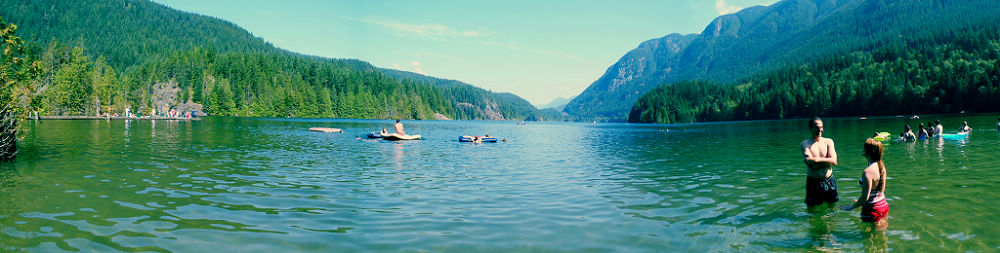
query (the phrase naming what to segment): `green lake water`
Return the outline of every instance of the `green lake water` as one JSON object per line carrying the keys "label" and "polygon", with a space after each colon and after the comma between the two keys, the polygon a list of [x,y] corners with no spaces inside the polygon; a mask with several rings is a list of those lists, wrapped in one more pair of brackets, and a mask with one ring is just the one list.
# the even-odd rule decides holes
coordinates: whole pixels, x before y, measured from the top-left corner
{"label": "green lake water", "polygon": [[[975,130],[966,140],[936,140],[886,143],[887,196],[891,210],[888,230],[873,230],[858,218],[858,211],[808,210],[803,202],[806,171],[798,144],[809,135],[805,120],[741,122],[677,125],[484,122],[470,121],[405,121],[407,133],[422,134],[425,140],[398,142],[365,139],[365,133],[391,127],[391,121],[221,118],[196,121],[79,120],[24,122],[27,132],[16,161],[0,165],[0,252],[58,252],[62,251],[133,252],[557,252],[861,251],[886,250],[898,252],[952,251],[1000,252],[1000,192],[1000,140],[995,115],[928,116],[920,121],[940,119],[950,133],[966,119]],[[899,132],[908,120],[894,118],[864,119],[825,119],[826,136],[834,139],[840,159],[835,169],[843,205],[860,195],[857,180],[866,164],[861,154],[862,141],[876,131]],[[502,136],[508,142],[475,144],[456,142],[458,135]],[[333,134],[308,131],[309,127],[339,127],[346,132]]]}

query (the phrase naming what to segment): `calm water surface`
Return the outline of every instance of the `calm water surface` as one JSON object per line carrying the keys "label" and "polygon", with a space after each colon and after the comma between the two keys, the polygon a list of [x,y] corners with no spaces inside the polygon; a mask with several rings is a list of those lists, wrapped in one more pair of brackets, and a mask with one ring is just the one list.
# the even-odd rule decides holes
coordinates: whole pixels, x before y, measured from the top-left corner
{"label": "calm water surface", "polygon": [[[25,123],[28,132],[15,163],[0,164],[0,251],[247,252],[443,251],[448,252],[515,251],[547,252],[782,251],[960,251],[987,252],[1000,250],[999,194],[1000,140],[994,115],[968,116],[925,116],[922,121],[941,119],[947,129],[955,129],[966,119],[975,130],[966,141],[887,142],[888,196],[891,209],[888,230],[874,231],[859,220],[857,211],[808,210],[803,203],[805,170],[797,143],[809,136],[805,120],[671,125],[586,124],[443,121],[408,121],[406,131],[423,135],[425,140],[402,142],[376,141],[356,137],[391,125],[390,121],[212,118],[196,121],[45,121]],[[863,140],[875,131],[899,132],[907,120],[891,119],[826,119],[826,136],[836,140],[840,166],[834,167],[844,205],[861,193],[857,180],[866,164],[860,153]],[[509,139],[506,143],[458,144],[457,135],[488,134]],[[309,132],[308,127],[343,127],[344,134]]]}

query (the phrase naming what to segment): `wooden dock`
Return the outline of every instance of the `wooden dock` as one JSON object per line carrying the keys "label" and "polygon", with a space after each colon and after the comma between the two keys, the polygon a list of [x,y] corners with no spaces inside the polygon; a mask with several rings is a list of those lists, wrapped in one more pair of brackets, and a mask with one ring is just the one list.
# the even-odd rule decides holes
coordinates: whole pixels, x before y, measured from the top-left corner
{"label": "wooden dock", "polygon": [[114,117],[92,116],[39,116],[38,119],[45,120],[200,120],[200,117],[161,117],[157,116],[149,117]]}

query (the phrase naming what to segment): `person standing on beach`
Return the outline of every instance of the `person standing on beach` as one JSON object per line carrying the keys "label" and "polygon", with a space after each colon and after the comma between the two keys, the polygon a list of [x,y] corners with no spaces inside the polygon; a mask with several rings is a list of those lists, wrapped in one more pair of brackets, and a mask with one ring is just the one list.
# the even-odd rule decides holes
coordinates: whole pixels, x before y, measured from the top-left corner
{"label": "person standing on beach", "polygon": [[806,197],[804,202],[810,207],[819,205],[825,202],[832,207],[834,203],[839,200],[837,190],[836,180],[833,174],[832,166],[837,165],[837,156],[833,139],[821,137],[824,131],[823,122],[820,118],[814,117],[808,122],[808,126],[811,132],[811,138],[801,142],[801,147],[804,157],[804,162],[807,167]]}

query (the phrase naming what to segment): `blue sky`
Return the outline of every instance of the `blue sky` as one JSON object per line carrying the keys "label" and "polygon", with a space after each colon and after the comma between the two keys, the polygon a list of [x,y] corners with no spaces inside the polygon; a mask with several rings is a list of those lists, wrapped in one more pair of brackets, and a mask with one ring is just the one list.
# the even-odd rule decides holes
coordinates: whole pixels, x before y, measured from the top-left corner
{"label": "blue sky", "polygon": [[378,67],[399,69],[442,78],[459,80],[493,91],[514,93],[537,105],[545,104],[556,98],[577,95],[599,77],[623,55],[644,41],[674,33],[700,33],[711,20],[720,15],[755,5],[770,5],[778,0],[627,0],[459,1],[433,0],[411,1],[367,0],[359,1],[331,0],[153,0],[173,8],[228,20],[281,48],[300,53],[333,58],[349,58],[367,61]]}

